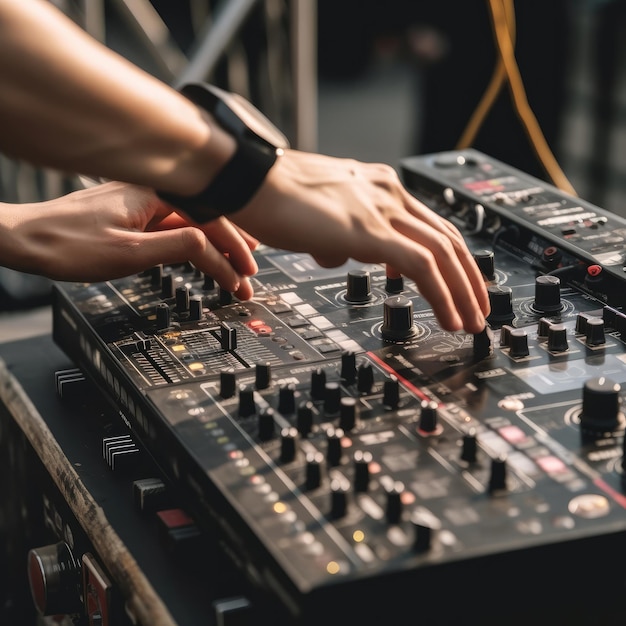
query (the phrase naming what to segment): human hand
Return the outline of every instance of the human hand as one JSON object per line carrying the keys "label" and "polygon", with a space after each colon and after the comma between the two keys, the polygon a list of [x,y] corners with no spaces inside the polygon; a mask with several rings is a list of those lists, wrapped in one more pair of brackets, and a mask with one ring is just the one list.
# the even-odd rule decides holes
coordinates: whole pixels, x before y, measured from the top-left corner
{"label": "human hand", "polygon": [[230,216],[231,220],[266,244],[283,249],[310,253],[322,267],[337,267],[350,258],[365,263],[384,264],[415,282],[420,293],[429,303],[442,328],[451,331],[464,330],[475,334],[483,330],[490,307],[484,280],[458,229],[420,202],[403,187],[396,172],[389,165],[368,163],[291,150],[287,150],[270,171],[264,184],[247,205]]}
{"label": "human hand", "polygon": [[138,273],[160,263],[172,264],[190,261],[197,269],[210,275],[221,286],[243,300],[251,298],[254,292],[247,277],[255,274],[258,268],[251,252],[258,244],[257,240],[222,217],[201,226],[192,225],[158,198],[152,190],[117,182],[108,182],[44,202],[19,204],[0,204],[0,264],[19,271],[42,275],[55,280],[95,282]]}

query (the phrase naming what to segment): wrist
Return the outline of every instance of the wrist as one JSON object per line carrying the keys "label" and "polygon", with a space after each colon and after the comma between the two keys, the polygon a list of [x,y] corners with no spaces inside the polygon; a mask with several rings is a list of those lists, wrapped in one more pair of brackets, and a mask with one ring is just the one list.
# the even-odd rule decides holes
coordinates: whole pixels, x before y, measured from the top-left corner
{"label": "wrist", "polygon": [[184,177],[185,181],[183,189],[178,182],[177,188],[165,191],[165,193],[172,193],[182,197],[190,197],[199,193],[213,182],[219,173],[233,157],[237,149],[236,139],[219,126],[213,117],[204,110],[199,108],[200,115],[203,123],[209,128],[208,138],[202,145],[192,149],[189,164],[189,170]]}
{"label": "wrist", "polygon": [[[177,194],[157,189],[159,197],[200,223],[208,221],[222,215],[230,215],[246,206],[258,190],[288,143],[285,137],[257,110],[247,101],[235,95],[203,83],[192,83],[182,88],[182,93],[208,113],[215,122],[209,145],[212,151],[207,151],[207,166],[212,175],[204,178],[210,182],[201,189],[187,189],[188,193]],[[225,135],[230,139],[230,143],[223,139]]]}

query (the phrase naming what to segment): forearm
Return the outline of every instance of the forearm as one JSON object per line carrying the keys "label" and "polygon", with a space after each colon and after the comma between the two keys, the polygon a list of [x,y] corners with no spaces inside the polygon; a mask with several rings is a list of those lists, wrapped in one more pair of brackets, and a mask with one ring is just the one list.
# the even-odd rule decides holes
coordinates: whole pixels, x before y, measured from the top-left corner
{"label": "forearm", "polygon": [[231,155],[235,148],[233,139],[212,123],[208,115],[166,85],[91,38],[78,26],[48,3],[41,0],[0,0],[0,79],[3,91],[0,106],[3,129],[0,135],[0,150],[12,156],[45,167],[126,181],[187,195],[202,190]]}

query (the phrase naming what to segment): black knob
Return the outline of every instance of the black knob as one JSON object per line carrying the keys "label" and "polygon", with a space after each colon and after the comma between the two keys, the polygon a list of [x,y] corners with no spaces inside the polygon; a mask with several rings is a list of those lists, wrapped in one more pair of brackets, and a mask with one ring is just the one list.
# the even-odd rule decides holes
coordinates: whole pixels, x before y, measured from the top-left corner
{"label": "black knob", "polygon": [[296,409],[295,402],[295,385],[292,383],[281,385],[279,389],[278,408],[278,412],[284,415],[290,415],[294,413]]}
{"label": "black knob", "polygon": [[275,426],[276,424],[274,410],[270,407],[266,407],[259,413],[258,420],[258,432],[259,440],[264,442],[273,439],[275,434]]}
{"label": "black knob", "polygon": [[547,341],[547,347],[549,351],[556,352],[564,352],[568,350],[569,346],[568,347],[567,329],[565,325],[560,323],[550,325],[548,330]]}
{"label": "black knob", "polygon": [[513,327],[507,324],[503,324],[500,329],[500,337],[499,344],[501,348],[510,348],[510,335]]}
{"label": "black knob", "polygon": [[271,364],[268,362],[259,362],[255,364],[255,386],[257,390],[267,389],[270,385],[271,381]]}
{"label": "black knob", "polygon": [[315,400],[323,400],[325,396],[326,382],[326,375],[325,370],[321,368],[318,368],[312,372],[311,377],[311,388],[310,393],[311,397]]}
{"label": "black knob", "polygon": [[200,321],[203,317],[203,304],[202,297],[198,295],[195,295],[190,297],[189,304],[189,319],[193,321]]}
{"label": "black knob", "polygon": [[514,316],[512,304],[512,291],[510,287],[503,285],[490,285],[487,287],[491,310],[487,318],[490,323],[499,324],[504,324],[509,323],[513,320]]}
{"label": "black knob", "polygon": [[522,328],[515,328],[510,331],[509,342],[509,353],[511,357],[518,358],[522,358],[529,355],[528,338],[526,329]]}
{"label": "black knob", "polygon": [[323,454],[318,451],[313,452],[309,452],[306,457],[305,478],[305,490],[312,490],[318,488],[321,484],[322,472]]}
{"label": "black knob", "polygon": [[594,316],[588,313],[578,313],[576,319],[575,332],[579,334],[586,335],[587,333],[587,324],[589,319]]}
{"label": "black knob", "polygon": [[344,351],[341,356],[341,368],[340,377],[348,386],[354,383],[356,379],[356,354],[352,351]]}
{"label": "black knob", "polygon": [[561,301],[560,284],[560,280],[557,276],[549,275],[542,275],[535,278],[535,296],[533,304],[534,310],[546,314],[552,314],[561,310],[562,306]]}
{"label": "black knob", "polygon": [[475,429],[472,429],[463,435],[462,441],[461,460],[471,464],[475,463],[477,459],[477,438]]}
{"label": "black knob", "polygon": [[163,270],[163,266],[164,265],[160,264],[153,267],[149,270],[150,282],[153,287],[160,287],[162,280]]}
{"label": "black knob", "polygon": [[391,486],[386,489],[386,507],[385,511],[386,519],[389,524],[398,524],[401,519],[403,507],[402,498],[402,494],[404,491],[404,484],[399,481],[395,481]]}
{"label": "black knob", "polygon": [[324,397],[324,413],[327,415],[334,415],[338,414],[340,410],[341,390],[339,383],[332,381],[326,383]]}
{"label": "black knob", "polygon": [[340,399],[340,410],[339,427],[345,432],[350,432],[357,426],[358,418],[358,403],[355,398],[347,396]]}
{"label": "black knob", "polygon": [[164,330],[170,327],[171,323],[171,312],[169,306],[165,303],[161,302],[156,305],[156,325],[158,330]]}
{"label": "black knob", "polygon": [[361,363],[357,369],[357,388],[359,392],[366,394],[371,392],[374,382],[374,374],[372,366],[369,362],[365,363]]}
{"label": "black knob", "polygon": [[496,277],[495,270],[494,253],[490,250],[477,250],[473,256],[482,274],[487,281],[494,281]]}
{"label": "black knob", "polygon": [[218,293],[218,301],[220,306],[225,306],[231,304],[233,301],[233,294],[230,292],[220,287],[219,286]]}
{"label": "black knob", "polygon": [[587,319],[586,332],[586,345],[591,346],[597,346],[604,345],[606,341],[605,336],[604,320],[599,317],[591,317]]}
{"label": "black knob", "polygon": [[296,458],[297,448],[297,442],[298,432],[295,427],[286,427],[281,430],[281,444],[280,461],[283,463],[287,463],[291,462]]}
{"label": "black knob", "polygon": [[225,399],[233,397],[235,393],[236,389],[236,378],[234,369],[231,369],[220,372],[220,389],[219,393],[221,398]]}
{"label": "black knob", "polygon": [[64,541],[50,545],[31,549],[28,554],[28,575],[33,601],[40,614],[45,616],[63,614],[73,614],[82,609],[81,594],[81,569],[70,548]]}
{"label": "black knob", "polygon": [[399,405],[400,387],[398,379],[394,376],[390,376],[384,383],[383,390],[383,406],[393,410],[397,409]]}
{"label": "black knob", "polygon": [[339,519],[345,516],[347,509],[347,504],[348,494],[346,485],[341,481],[337,479],[333,479],[330,486],[331,492],[331,506],[330,517],[334,519]]}
{"label": "black knob", "polygon": [[402,295],[397,296],[391,296],[386,299],[384,303],[384,313],[383,322],[381,330],[383,338],[392,341],[399,341],[408,339],[415,334],[415,326],[413,322],[413,306],[411,300]]}
{"label": "black knob", "polygon": [[215,281],[210,275],[204,274],[204,276],[202,288],[204,291],[211,291],[216,288],[215,287]]}
{"label": "black knob", "polygon": [[238,416],[244,418],[255,414],[257,410],[254,395],[254,391],[251,387],[245,386],[240,386],[239,391],[239,401]]}
{"label": "black knob", "polygon": [[438,427],[438,404],[434,401],[425,400],[421,402],[418,430],[424,433],[431,434],[436,432]]}
{"label": "black knob", "polygon": [[302,437],[306,437],[312,432],[313,422],[313,403],[309,401],[303,401],[298,407],[296,421],[298,431]]}
{"label": "black knob", "polygon": [[503,491],[507,489],[507,467],[506,458],[502,456],[491,459],[491,464],[488,488],[488,492],[492,494]]}
{"label": "black knob", "polygon": [[385,291],[390,294],[400,294],[404,289],[404,280],[402,276],[396,277],[391,277],[387,276],[386,278]]}
{"label": "black knob", "polygon": [[538,323],[537,332],[538,337],[548,337],[550,327],[555,322],[545,317],[541,317]]}
{"label": "black knob", "polygon": [[371,296],[370,283],[370,274],[368,271],[360,270],[352,270],[348,273],[347,284],[346,301],[353,303],[364,303],[369,301]]}
{"label": "black knob", "polygon": [[172,274],[167,273],[162,276],[161,285],[161,297],[164,299],[170,299],[174,297],[174,285],[173,278]]}
{"label": "black knob", "polygon": [[493,354],[493,331],[486,325],[482,332],[473,335],[473,353],[475,358],[479,360],[485,359]]}
{"label": "black knob", "polygon": [[597,439],[606,433],[610,433],[616,430],[619,424],[619,416],[621,400],[620,395],[621,388],[619,384],[607,377],[596,377],[586,381],[583,387],[582,398],[582,408],[580,418],[580,424],[581,434],[584,440],[592,440]]}
{"label": "black knob", "polygon": [[329,466],[337,466],[341,463],[342,453],[341,441],[345,433],[340,428],[334,429],[332,428],[327,431],[327,452],[326,459]]}
{"label": "black knob", "polygon": [[179,314],[187,313],[189,309],[189,297],[190,299],[189,289],[185,286],[181,286],[176,288],[175,292],[176,310]]}
{"label": "black knob", "polygon": [[353,457],[354,463],[354,490],[357,492],[367,492],[370,480],[370,464],[373,458],[370,451],[356,450]]}
{"label": "black knob", "polygon": [[414,511],[411,515],[410,520],[414,530],[413,550],[417,553],[422,553],[427,552],[431,549],[441,525],[440,521],[432,515],[418,511]]}

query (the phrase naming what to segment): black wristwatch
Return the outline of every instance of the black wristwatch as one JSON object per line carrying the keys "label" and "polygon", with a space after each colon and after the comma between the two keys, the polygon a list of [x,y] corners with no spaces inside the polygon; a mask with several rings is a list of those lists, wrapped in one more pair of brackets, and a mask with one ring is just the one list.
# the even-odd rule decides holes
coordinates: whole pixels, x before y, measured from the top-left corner
{"label": "black wristwatch", "polygon": [[267,174],[289,143],[284,134],[265,116],[245,98],[206,83],[188,83],[179,91],[196,104],[209,112],[220,126],[236,139],[237,147],[235,153],[204,190],[193,196],[183,196],[157,190],[158,196],[173,206],[183,211],[198,223],[204,223],[222,215],[229,215],[243,207],[251,199],[263,182]]}

